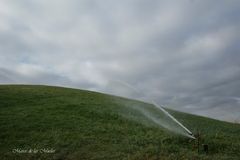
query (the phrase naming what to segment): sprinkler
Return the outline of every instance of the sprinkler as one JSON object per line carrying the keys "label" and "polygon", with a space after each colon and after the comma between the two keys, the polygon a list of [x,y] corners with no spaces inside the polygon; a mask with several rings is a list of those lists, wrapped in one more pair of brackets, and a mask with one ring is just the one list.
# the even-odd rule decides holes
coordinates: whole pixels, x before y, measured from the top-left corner
{"label": "sprinkler", "polygon": [[[203,141],[202,136],[199,131],[200,130],[198,130],[196,135],[194,136],[196,137],[195,140],[196,138],[197,147],[198,155],[200,152],[200,143]],[[202,144],[202,151],[206,154],[208,154],[208,145],[206,144]]]}
{"label": "sprinkler", "polygon": [[195,145],[194,149],[196,146],[198,154],[200,153],[200,142],[201,138],[199,130],[197,130],[197,132],[194,136],[196,141],[195,140],[195,144],[194,147]]}
{"label": "sprinkler", "polygon": [[189,132],[188,135],[189,137],[195,140],[196,138],[192,132]]}
{"label": "sprinkler", "polygon": [[200,144],[200,132],[198,130],[196,137],[197,141],[197,145],[198,153],[200,152],[200,146],[199,148]]}

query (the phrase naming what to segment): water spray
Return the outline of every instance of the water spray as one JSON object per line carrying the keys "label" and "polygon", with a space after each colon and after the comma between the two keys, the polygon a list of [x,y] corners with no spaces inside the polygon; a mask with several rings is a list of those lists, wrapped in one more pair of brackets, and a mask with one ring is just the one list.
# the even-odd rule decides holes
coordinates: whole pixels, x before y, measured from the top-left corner
{"label": "water spray", "polygon": [[160,106],[156,103],[153,101],[152,100],[153,105],[159,109],[163,112],[176,123],[180,126],[188,133],[188,137],[193,138],[191,139],[196,139],[191,131],[189,130],[181,123],[169,113],[164,109],[162,105]]}
{"label": "water spray", "polygon": [[[169,113],[166,111],[162,105],[158,105],[155,101],[151,100],[152,101],[147,101],[155,107],[160,110],[168,117],[179,126],[188,134],[183,134],[186,136],[192,139],[196,139],[191,131],[188,129],[181,123]],[[133,87],[127,83],[120,81],[115,81],[113,81],[118,83],[116,84],[120,84],[135,92],[136,94],[141,95],[139,94],[140,92],[138,91]],[[155,121],[155,119],[151,118],[152,121]],[[167,128],[166,126],[162,125],[163,127]],[[146,114],[145,115],[146,117]]]}

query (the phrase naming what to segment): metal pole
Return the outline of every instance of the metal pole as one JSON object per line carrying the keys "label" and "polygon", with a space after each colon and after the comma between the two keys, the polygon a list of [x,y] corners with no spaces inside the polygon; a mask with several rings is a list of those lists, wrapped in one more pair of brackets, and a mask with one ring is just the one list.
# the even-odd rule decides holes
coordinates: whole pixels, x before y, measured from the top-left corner
{"label": "metal pole", "polygon": [[200,144],[199,140],[200,142],[200,133],[198,129],[197,134],[197,141],[198,151],[198,155],[200,151],[199,147],[201,146],[199,146]]}

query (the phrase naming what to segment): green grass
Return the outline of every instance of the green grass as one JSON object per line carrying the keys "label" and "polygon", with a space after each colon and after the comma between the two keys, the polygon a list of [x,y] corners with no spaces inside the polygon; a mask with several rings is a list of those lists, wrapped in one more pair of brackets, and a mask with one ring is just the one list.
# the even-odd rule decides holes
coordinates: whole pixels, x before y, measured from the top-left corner
{"label": "green grass", "polygon": [[[153,124],[130,106],[136,106],[148,108],[152,110],[150,105],[140,102],[99,93],[81,90],[56,87],[21,85],[0,85],[0,159],[86,159],[101,159],[105,160],[120,159],[126,160],[131,159],[139,160],[144,159],[154,160],[155,159],[170,159],[174,160],[179,159],[197,159],[216,160],[228,159],[235,160],[240,159],[240,125],[224,122],[202,117],[169,110],[175,117],[194,132],[201,131],[201,143],[205,143],[209,145],[209,154],[205,155],[201,149],[199,154],[197,153],[196,142],[187,138],[173,134]],[[13,153],[13,149],[29,150],[34,149],[39,151],[42,149],[54,149],[55,153]]]}

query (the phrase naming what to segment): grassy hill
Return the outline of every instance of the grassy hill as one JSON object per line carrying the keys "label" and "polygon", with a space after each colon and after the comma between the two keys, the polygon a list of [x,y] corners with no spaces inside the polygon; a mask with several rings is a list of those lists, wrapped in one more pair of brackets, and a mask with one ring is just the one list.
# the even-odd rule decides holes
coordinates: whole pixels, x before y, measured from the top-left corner
{"label": "grassy hill", "polygon": [[[0,159],[86,159],[101,159],[105,160],[109,159],[137,159],[135,160],[147,159],[151,160],[158,159],[202,159],[215,160],[228,159],[235,160],[240,159],[240,125],[215,120],[174,111],[170,111],[175,117],[194,132],[200,131],[201,135],[201,143],[209,144],[209,153],[205,154],[201,149],[199,155],[197,152],[196,141],[177,135],[171,133],[153,124],[130,106],[136,106],[149,107],[150,105],[140,102],[99,93],[81,90],[56,87],[21,85],[0,85]],[[17,152],[28,152],[26,153],[15,153]]]}

